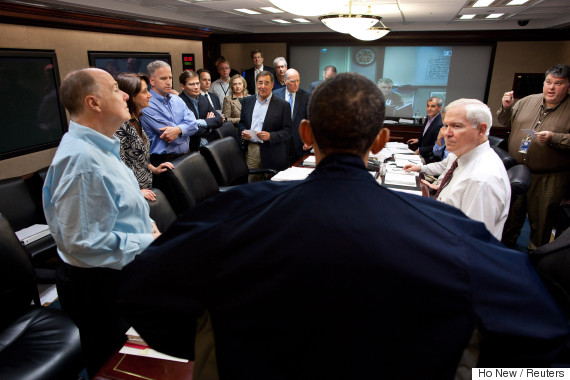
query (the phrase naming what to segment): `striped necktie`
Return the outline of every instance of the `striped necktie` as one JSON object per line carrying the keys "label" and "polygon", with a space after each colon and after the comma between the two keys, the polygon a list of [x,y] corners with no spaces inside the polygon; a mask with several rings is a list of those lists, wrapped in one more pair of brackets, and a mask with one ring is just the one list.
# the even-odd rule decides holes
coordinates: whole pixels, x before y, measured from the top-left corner
{"label": "striped necktie", "polygon": [[452,177],[454,170],[457,168],[458,164],[457,162],[458,160],[457,158],[452,164],[450,168],[447,172],[442,181],[436,193],[435,197],[437,200],[437,198],[443,189],[450,181]]}

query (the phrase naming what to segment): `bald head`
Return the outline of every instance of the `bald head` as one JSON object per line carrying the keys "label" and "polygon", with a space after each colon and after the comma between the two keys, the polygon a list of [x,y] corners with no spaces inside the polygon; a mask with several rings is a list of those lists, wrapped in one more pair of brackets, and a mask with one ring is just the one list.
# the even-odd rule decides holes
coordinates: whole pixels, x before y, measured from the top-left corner
{"label": "bald head", "polygon": [[68,74],[63,81],[60,87],[60,93],[62,102],[64,106],[69,112],[72,117],[83,112],[85,104],[85,98],[89,95],[95,95],[100,96],[101,92],[98,79],[105,76],[106,73],[110,78],[110,74],[100,69],[94,68],[87,68],[74,71]]}
{"label": "bald head", "polygon": [[288,69],[285,73],[284,75],[285,83],[287,90],[290,93],[295,93],[299,90],[300,82],[300,76],[296,69]]}

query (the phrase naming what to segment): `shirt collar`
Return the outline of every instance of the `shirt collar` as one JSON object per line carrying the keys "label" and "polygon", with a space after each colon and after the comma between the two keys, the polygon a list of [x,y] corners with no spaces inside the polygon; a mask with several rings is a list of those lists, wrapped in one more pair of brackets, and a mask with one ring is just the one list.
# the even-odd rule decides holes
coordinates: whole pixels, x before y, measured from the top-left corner
{"label": "shirt collar", "polygon": [[155,97],[155,99],[163,103],[167,103],[169,102],[171,98],[171,94],[167,94],[166,96],[163,96],[157,92],[151,89],[152,90],[149,90],[153,97]]}
{"label": "shirt collar", "polygon": [[297,93],[290,93],[285,86],[285,100],[287,100],[288,102],[289,98],[289,94],[292,94],[294,99],[296,94]]}
{"label": "shirt collar", "polygon": [[436,118],[439,114],[439,112],[432,118],[428,118],[429,121],[430,119],[430,121]]}
{"label": "shirt collar", "polygon": [[471,161],[477,158],[480,153],[481,152],[485,150],[490,149],[490,144],[488,140],[481,144],[480,144],[474,148],[457,159],[458,160],[458,164],[465,165],[469,163]]}
{"label": "shirt collar", "polygon": [[261,104],[263,104],[267,103],[271,100],[272,94],[273,93],[271,93],[268,98],[264,101],[262,101],[259,99],[259,95],[258,94],[254,95],[256,96],[256,100]]}
{"label": "shirt collar", "polygon": [[104,152],[112,152],[115,156],[120,157],[120,140],[114,135],[110,138],[100,133],[89,127],[84,126],[77,123],[73,121],[70,121],[69,129],[69,133],[73,136],[77,138],[85,141],[97,147]]}

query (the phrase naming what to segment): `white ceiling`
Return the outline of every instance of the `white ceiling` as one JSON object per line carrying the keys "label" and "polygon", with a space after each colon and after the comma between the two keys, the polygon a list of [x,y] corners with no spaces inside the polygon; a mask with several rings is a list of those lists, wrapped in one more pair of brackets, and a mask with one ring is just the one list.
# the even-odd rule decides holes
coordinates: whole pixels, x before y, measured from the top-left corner
{"label": "white ceiling", "polygon": [[[17,2],[108,15],[113,15],[148,22],[169,24],[211,30],[216,33],[277,33],[330,32],[316,17],[304,17],[311,23],[302,24],[292,20],[301,16],[288,13],[273,14],[260,9],[260,7],[274,6],[267,0],[97,0],[22,0]],[[523,6],[507,6],[508,0],[495,0],[490,6],[483,8],[470,7],[475,0],[353,0],[352,5],[352,12],[367,12],[369,5],[373,15],[381,16],[384,23],[394,31],[490,30],[567,28],[564,33],[570,28],[570,0],[531,0]],[[245,8],[255,10],[261,13],[256,15],[241,14],[234,9]],[[464,14],[477,14],[474,20],[458,21],[458,17]],[[505,13],[502,17],[496,20],[481,19],[492,13]],[[291,24],[279,24],[272,19],[290,20]],[[348,0],[345,7],[338,13],[348,13]],[[528,21],[525,26],[518,25]]]}

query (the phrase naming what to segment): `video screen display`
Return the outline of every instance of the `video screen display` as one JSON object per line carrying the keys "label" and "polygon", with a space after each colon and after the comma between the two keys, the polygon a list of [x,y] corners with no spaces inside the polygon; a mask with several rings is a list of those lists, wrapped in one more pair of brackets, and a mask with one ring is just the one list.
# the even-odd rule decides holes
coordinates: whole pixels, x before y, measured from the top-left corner
{"label": "video screen display", "polygon": [[59,75],[56,56],[54,51],[0,50],[0,101],[3,111],[3,118],[1,126],[0,151],[0,160],[57,146],[67,128],[65,113],[59,99]]}
{"label": "video screen display", "polygon": [[434,95],[442,98],[444,105],[459,98],[475,98],[485,102],[493,47],[489,46],[450,46],[290,46],[290,67],[297,69],[301,75],[301,87],[307,89],[311,82],[321,79],[324,66],[331,65],[336,67],[338,72],[355,72],[365,76],[384,88],[386,101],[386,117],[407,118],[426,116],[426,100]]}

